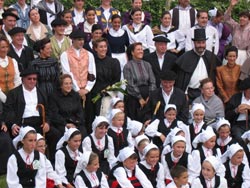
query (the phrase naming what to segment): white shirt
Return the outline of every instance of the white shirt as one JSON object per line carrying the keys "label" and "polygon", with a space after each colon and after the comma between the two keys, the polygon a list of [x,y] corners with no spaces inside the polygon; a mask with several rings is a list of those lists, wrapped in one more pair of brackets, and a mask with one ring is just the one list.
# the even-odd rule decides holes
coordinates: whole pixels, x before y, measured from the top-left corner
{"label": "white shirt", "polygon": [[[109,186],[107,180],[107,179],[103,173],[102,174],[101,181],[100,183],[96,174],[96,172],[93,172],[91,173],[85,169],[83,169],[84,172],[86,176],[90,182],[91,183],[91,187],[93,187],[101,185],[101,188],[109,188]],[[75,179],[74,186],[75,184],[75,188],[88,188],[80,175],[77,175]]]}
{"label": "white shirt", "polygon": [[36,107],[37,107],[38,101],[37,92],[37,88],[35,87],[30,91],[26,90],[24,86],[22,86],[23,90],[23,92],[25,103],[25,107],[24,112],[22,118],[26,118],[34,116],[38,116],[38,117],[40,116],[38,111]]}
{"label": "white shirt", "polygon": [[[206,37],[209,38],[206,41],[206,49],[212,52],[213,45],[215,47],[214,52],[215,55],[217,55],[219,50],[219,36],[218,32],[213,26],[207,25],[205,28]],[[194,48],[194,44],[192,40],[194,37],[194,30],[201,27],[197,26],[192,27],[189,31],[186,38],[185,47],[185,51],[188,51],[193,49]]]}
{"label": "white shirt", "polygon": [[[77,86],[77,82],[74,78],[74,76],[70,69],[69,61],[68,58],[67,51],[66,51],[61,54],[60,59],[62,67],[62,70],[63,74],[70,74],[72,78],[73,83],[73,87],[74,91],[78,92],[80,89],[78,85]],[[88,51],[89,64],[88,69],[88,73],[93,74],[96,78],[96,70],[95,61],[94,57],[92,53]],[[92,81],[87,81],[87,84],[85,88],[86,89],[89,91],[91,91],[91,90],[95,84],[96,80]],[[79,57],[79,50],[76,50],[76,52],[78,55]]]}
{"label": "white shirt", "polygon": [[[244,93],[242,93],[241,104],[245,104],[250,105],[250,99],[248,100],[245,98]],[[244,113],[245,114],[240,113],[238,117],[237,121],[245,121],[246,119],[246,114]]]}
{"label": "white shirt", "polygon": [[84,14],[83,10],[79,12],[80,11],[77,11],[74,7],[74,11],[73,9],[74,13],[75,16],[73,18],[74,24],[77,25],[82,22],[84,22],[85,18],[84,20],[83,12]]}
{"label": "white shirt", "polygon": [[158,53],[156,52],[159,64],[161,71],[162,69],[162,68],[164,60],[165,54],[161,55],[163,56],[158,55]]}
{"label": "white shirt", "polygon": [[169,96],[167,93],[166,94],[162,88],[162,95],[165,102],[165,104],[166,106],[169,102],[171,96],[173,92],[174,87],[173,89],[172,87],[172,91],[171,89]]}
{"label": "white shirt", "polygon": [[11,44],[15,52],[18,56],[19,58],[21,55],[22,51],[24,48],[24,46],[23,46],[19,49],[16,48],[13,44],[12,42]]}
{"label": "white shirt", "polygon": [[[52,14],[47,12],[46,14],[47,18],[47,24],[52,30],[51,23],[56,17],[57,16],[53,15]],[[47,7],[54,13],[56,13],[55,4],[54,2],[50,3],[48,3],[46,2]]]}
{"label": "white shirt", "polygon": [[[7,175],[6,179],[8,186],[8,188],[23,188],[21,184],[19,182],[19,177],[17,176],[18,166],[16,157],[13,153],[8,160],[7,167]],[[39,153],[39,168],[35,177],[35,188],[46,188],[46,161],[44,155],[41,153]],[[32,152],[29,156],[30,160],[26,161],[26,158],[28,155],[22,148],[18,150],[18,151],[21,156],[22,159],[29,165],[33,162],[34,158],[34,152]]]}
{"label": "white shirt", "polygon": [[46,157],[45,155],[44,155],[46,162],[46,175],[48,179],[51,179],[55,181],[55,185],[62,184],[62,183],[60,178],[55,171],[51,163]]}
{"label": "white shirt", "polygon": [[[204,188],[202,184],[201,183],[199,178],[196,178],[192,183],[191,188]],[[227,188],[228,186],[227,187],[227,182],[225,178],[221,176],[220,177],[220,185],[216,188]],[[214,188],[215,184],[215,179],[214,177],[211,181],[212,185],[213,188]]]}
{"label": "white shirt", "polygon": [[[122,167],[118,167],[113,173],[114,176],[118,182],[121,187],[122,188],[132,188],[134,187],[131,183],[126,177],[132,177],[132,171]],[[135,176],[140,182],[143,188],[153,188],[152,184],[151,183],[141,169],[140,169],[137,164],[135,167]]]}
{"label": "white shirt", "polygon": [[[66,177],[67,173],[67,169],[65,167],[65,155],[62,150],[58,150],[56,153],[55,158],[55,168],[56,172],[60,178],[63,183],[67,184],[69,183]],[[69,153],[70,157],[74,160],[75,160],[75,152],[74,152],[67,146],[66,145],[67,150]],[[77,150],[76,149],[77,156],[77,160],[79,160],[79,159],[82,155],[82,153]]]}
{"label": "white shirt", "polygon": [[86,20],[84,23],[84,32],[87,33],[91,33],[92,29],[92,26],[95,24],[89,24]]}
{"label": "white shirt", "polygon": [[[166,188],[177,188],[177,186],[173,180],[172,182],[167,185]],[[187,184],[188,185],[182,185],[181,188],[187,188],[191,187]]]}
{"label": "white shirt", "polygon": [[[153,40],[154,36],[150,27],[151,26],[146,25],[141,31],[137,33],[133,33],[128,27],[128,25],[125,25],[121,28],[124,29],[126,31],[127,31],[129,39],[129,43],[132,44],[136,42],[141,42],[144,50],[147,49],[149,49],[150,53],[155,51],[155,47],[154,42]],[[135,32],[136,31],[138,31],[142,24],[137,25],[133,24]]]}
{"label": "white shirt", "polygon": [[[114,155],[114,149],[113,140],[110,136],[106,136],[108,137],[108,154],[107,159],[110,165],[110,169],[112,167],[112,163],[113,164],[117,161],[115,156]],[[82,145],[83,153],[86,151],[92,151],[92,147],[90,138],[89,137],[88,135],[82,142]],[[95,144],[96,148],[100,147],[97,143],[98,143],[98,139],[94,136],[94,133],[91,133],[91,135]],[[103,149],[102,150],[104,149],[105,145],[105,136],[99,140],[100,142],[100,144]]]}
{"label": "white shirt", "polygon": [[[160,162],[159,164],[159,169],[157,173],[156,181],[157,183],[156,188],[165,188],[165,184],[164,179],[165,181],[164,174],[164,169],[162,164]],[[147,169],[151,169],[151,167],[145,160],[140,162],[144,167],[146,167]]]}

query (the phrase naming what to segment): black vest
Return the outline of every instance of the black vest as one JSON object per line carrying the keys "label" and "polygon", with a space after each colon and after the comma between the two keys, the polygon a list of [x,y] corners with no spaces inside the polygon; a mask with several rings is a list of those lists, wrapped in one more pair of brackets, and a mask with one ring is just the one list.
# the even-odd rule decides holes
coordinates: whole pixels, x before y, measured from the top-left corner
{"label": "black vest", "polygon": [[146,168],[143,164],[139,163],[138,165],[139,167],[144,173],[152,184],[154,188],[156,188],[157,184],[156,178],[157,180],[157,174],[159,170],[160,167],[158,162],[156,165],[157,166],[155,166],[153,171],[150,169]]}
{"label": "black vest", "polygon": [[238,170],[236,176],[234,178],[231,176],[231,172],[229,164],[229,160],[225,162],[224,165],[226,169],[225,177],[228,183],[228,187],[231,188],[240,188],[243,182],[242,173],[245,165],[242,163],[238,166]]}
{"label": "black vest", "polygon": [[[173,10],[172,21],[172,25],[177,28],[179,28],[179,10],[178,8],[174,8]],[[192,28],[195,24],[195,21],[196,17],[194,8],[191,8],[189,11],[190,15],[190,20],[191,26]]]}
{"label": "black vest", "polygon": [[66,147],[62,147],[64,148],[61,148],[61,150],[65,155],[65,166],[67,173],[66,177],[68,181],[68,182],[72,184],[74,178],[73,177],[77,164],[78,161],[74,161],[70,156],[68,151]]}
{"label": "black vest", "polygon": [[[218,188],[220,185],[220,177],[216,175],[215,176],[215,184],[214,188]],[[205,188],[207,187],[206,182],[203,176],[200,176],[199,178],[201,183],[203,186]]]}
{"label": "black vest", "polygon": [[83,172],[85,171],[81,171],[80,173],[77,174],[81,176],[85,184],[88,188],[101,188],[101,182],[102,174],[101,170],[98,169],[96,172],[97,177],[99,181],[99,186],[92,187],[90,182],[85,173]]}
{"label": "black vest", "polygon": [[173,152],[170,152],[165,155],[165,159],[169,168],[169,170],[173,167],[177,165],[179,165],[183,166],[187,168],[188,160],[188,153],[186,152],[184,152],[182,156],[177,163],[175,163],[172,161],[171,154]]}
{"label": "black vest", "polygon": [[224,154],[228,147],[233,144],[237,143],[237,141],[236,140],[232,138],[230,141],[230,142],[223,146],[220,146],[217,142],[216,140],[216,144],[215,147],[220,149],[222,155],[223,154]]}
{"label": "black vest", "polygon": [[[110,187],[113,188],[121,188],[121,187],[113,174],[115,170],[119,167],[125,168],[124,167],[122,162],[118,162],[112,169],[110,172],[109,176],[108,177],[108,182]],[[133,170],[132,175],[132,177],[128,177],[127,175],[127,177],[130,181],[134,188],[143,188],[141,184],[137,178],[135,176],[135,170]]]}
{"label": "black vest", "polygon": [[206,130],[207,126],[205,122],[202,126],[201,130],[196,134],[195,135],[194,125],[193,124],[189,125],[190,136],[191,142],[192,143],[195,137],[202,132],[202,129]]}
{"label": "black vest", "polygon": [[127,139],[128,135],[128,133],[129,133],[127,129],[123,128],[123,131],[119,134],[118,134],[115,132],[110,128],[108,130],[108,135],[113,138],[114,147],[114,151],[115,157],[117,157],[119,153],[119,151],[125,147],[129,146],[128,145]]}
{"label": "black vest", "polygon": [[[19,183],[25,188],[34,188],[36,185],[35,181],[35,177],[37,173],[38,170],[34,170],[32,166],[33,161],[31,164],[32,165],[27,165],[23,159],[18,151],[15,151],[14,154],[17,160],[18,169],[17,174],[17,175],[19,178]],[[38,160],[39,162],[40,156],[38,151],[34,151],[34,160],[32,161]]]}
{"label": "black vest", "polygon": [[[200,154],[200,158],[201,164],[202,164],[206,157],[204,152],[202,148],[203,147],[200,147],[196,150],[198,150]],[[216,156],[218,154],[216,149],[215,146],[212,150],[213,154],[213,156]]]}

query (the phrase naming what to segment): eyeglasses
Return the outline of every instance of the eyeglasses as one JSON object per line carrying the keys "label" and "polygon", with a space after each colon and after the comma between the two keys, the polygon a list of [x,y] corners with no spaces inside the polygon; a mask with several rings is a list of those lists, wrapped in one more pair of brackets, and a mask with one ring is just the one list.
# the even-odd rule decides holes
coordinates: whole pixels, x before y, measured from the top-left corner
{"label": "eyeglasses", "polygon": [[38,79],[34,77],[28,77],[27,80],[31,80],[36,81]]}

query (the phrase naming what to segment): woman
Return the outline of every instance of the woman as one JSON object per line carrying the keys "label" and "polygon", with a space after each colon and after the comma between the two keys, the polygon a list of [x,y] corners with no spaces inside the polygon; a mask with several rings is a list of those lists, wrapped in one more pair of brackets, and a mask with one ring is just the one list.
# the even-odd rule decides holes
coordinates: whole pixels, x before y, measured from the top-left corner
{"label": "woman", "polygon": [[231,13],[233,8],[238,2],[238,0],[231,0],[230,5],[225,13],[224,20],[225,22],[231,26],[232,30],[232,37],[233,37],[232,41],[232,45],[236,46],[238,49],[238,57],[236,61],[237,64],[242,65],[246,59],[250,57],[250,42],[249,44],[250,38],[250,14],[248,10],[244,11],[239,14],[239,23],[237,23],[233,18],[232,20]]}
{"label": "woman", "polygon": [[9,48],[9,42],[7,38],[3,36],[1,36],[0,39],[0,98],[1,102],[5,103],[6,99],[6,95],[8,92],[10,90],[20,85],[21,83],[21,79],[19,75],[20,74],[16,60],[7,56],[7,55]]}
{"label": "woman", "polygon": [[28,14],[31,22],[30,26],[28,27],[26,32],[27,38],[28,46],[32,48],[35,42],[44,38],[49,38],[52,36],[52,32],[49,26],[45,25],[40,22],[40,16],[38,11],[36,8],[32,8],[29,12]]}
{"label": "woman", "polygon": [[154,45],[153,38],[154,37],[151,29],[150,26],[143,24],[141,20],[142,12],[143,11],[139,8],[133,8],[131,12],[132,24],[128,24],[123,26],[122,28],[128,33],[130,45],[136,42],[141,42],[143,47],[144,53],[150,53],[156,50]]}
{"label": "woman", "polygon": [[142,109],[146,104],[148,99],[149,93],[155,89],[156,89],[156,87],[155,78],[150,64],[142,59],[143,57],[143,48],[142,43],[137,42],[129,46],[128,56],[133,58],[125,65],[123,72],[124,74],[124,78],[128,81],[127,90],[128,93],[126,101],[127,116],[134,120],[142,121],[138,109]]}
{"label": "woman", "polygon": [[216,83],[218,90],[219,95],[222,100],[224,103],[224,104],[228,102],[232,95],[233,95],[238,92],[239,92],[238,87],[237,87],[240,74],[240,65],[236,64],[236,60],[238,56],[238,49],[234,46],[232,46],[227,49],[226,50],[225,54],[227,62],[227,64],[216,68]]}
{"label": "woman", "polygon": [[[108,44],[107,40],[103,38],[100,38],[94,41],[93,42],[93,48],[95,52],[96,74],[96,82],[93,88],[89,94],[86,103],[88,111],[86,111],[86,118],[90,118],[88,122],[90,126],[96,115],[102,115],[106,116],[107,113],[110,106],[110,103],[103,105],[101,104],[103,100],[99,100],[95,103],[94,103],[90,100],[97,95],[99,93],[103,92],[101,97],[105,96],[109,96],[109,94],[105,92],[102,91],[109,86],[113,85],[115,83],[120,81],[121,74],[121,70],[119,61],[116,59],[107,56]],[[111,97],[107,97],[110,98],[109,101]],[[102,105],[102,109],[101,108]]]}
{"label": "woman", "polygon": [[86,130],[84,126],[84,120],[83,109],[81,104],[81,100],[79,94],[72,89],[72,77],[68,74],[63,74],[60,78],[60,89],[56,90],[49,98],[49,112],[50,110],[52,115],[53,113],[53,118],[51,119],[51,123],[61,132],[62,136],[65,130],[65,128],[77,128],[81,131],[82,135],[86,135]]}
{"label": "woman", "polygon": [[58,87],[59,81],[59,69],[57,60],[51,57],[52,48],[51,47],[50,39],[46,38],[43,39],[38,41],[34,44],[34,50],[35,50],[39,53],[39,57],[32,61],[30,65],[33,68],[39,72],[38,81],[38,87],[48,96],[53,93],[54,90]]}
{"label": "woman", "polygon": [[[121,68],[121,72],[123,72],[123,70],[124,67],[127,61],[126,50],[126,46],[127,48],[129,44],[129,40],[127,32],[122,29],[121,28],[121,18],[118,14],[116,14],[111,17],[112,27],[108,32],[106,37],[109,43],[111,50],[111,54],[113,58],[117,58],[119,60]],[[123,79],[123,73],[122,74],[121,79]]]}
{"label": "woman", "polygon": [[160,21],[161,21],[161,24],[158,26],[156,26],[152,29],[154,34],[155,35],[164,33],[170,41],[170,42],[167,43],[167,50],[171,52],[176,55],[179,55],[182,50],[184,50],[185,44],[185,37],[183,33],[179,30],[173,26],[171,24],[171,15],[169,11],[166,11],[162,13]]}

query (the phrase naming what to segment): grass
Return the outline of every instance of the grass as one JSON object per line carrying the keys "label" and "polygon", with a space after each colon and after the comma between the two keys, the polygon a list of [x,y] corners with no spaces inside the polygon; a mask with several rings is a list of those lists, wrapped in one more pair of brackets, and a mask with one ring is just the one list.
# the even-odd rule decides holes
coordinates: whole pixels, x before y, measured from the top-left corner
{"label": "grass", "polygon": [[6,175],[2,175],[4,176],[0,176],[0,188],[7,188],[6,177]]}

